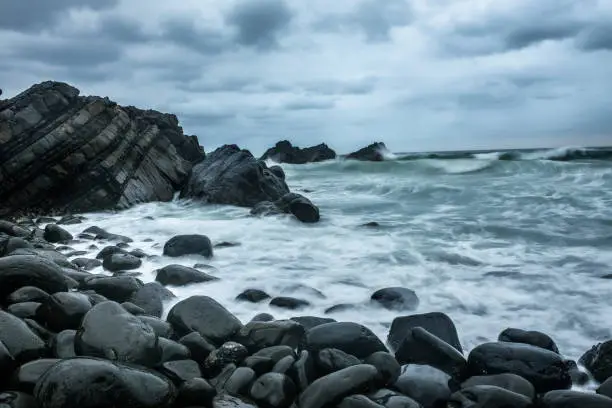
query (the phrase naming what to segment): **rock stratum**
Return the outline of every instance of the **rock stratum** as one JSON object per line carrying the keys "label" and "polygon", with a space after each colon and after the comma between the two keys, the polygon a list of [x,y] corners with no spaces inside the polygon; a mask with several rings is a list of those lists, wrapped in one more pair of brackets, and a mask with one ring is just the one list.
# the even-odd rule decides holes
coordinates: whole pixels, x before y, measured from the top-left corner
{"label": "rock stratum", "polygon": [[175,192],[183,187],[194,163],[202,159],[204,154],[195,136],[185,136],[176,116],[151,110],[143,110],[130,106],[121,106],[107,98],[92,96],[80,96],[80,91],[66,83],[47,81],[35,85],[13,98],[0,101],[0,214],[6,215],[22,212],[77,212],[124,208],[142,202],[171,200]]}

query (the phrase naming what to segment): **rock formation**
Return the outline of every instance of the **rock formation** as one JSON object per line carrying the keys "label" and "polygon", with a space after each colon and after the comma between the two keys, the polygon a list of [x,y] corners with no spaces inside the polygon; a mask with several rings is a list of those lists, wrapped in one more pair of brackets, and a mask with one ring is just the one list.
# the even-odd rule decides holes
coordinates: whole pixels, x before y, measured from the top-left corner
{"label": "rock formation", "polygon": [[13,98],[0,101],[0,215],[21,212],[76,212],[128,207],[136,203],[152,201],[169,201],[185,182],[194,162],[200,160],[204,154],[195,136],[185,136],[174,115],[122,106],[108,99],[95,96],[79,96],[79,90],[65,83],[47,81],[35,85]]}
{"label": "rock formation", "polygon": [[346,159],[349,159],[365,161],[384,161],[384,153],[388,151],[388,150],[385,144],[381,142],[370,144],[370,145],[350,154],[346,156]]}
{"label": "rock formation", "polygon": [[261,158],[261,160],[265,160],[270,159],[278,163],[301,164],[312,162],[318,162],[328,160],[332,160],[336,158],[336,153],[325,144],[321,144],[303,149],[293,145],[288,141],[284,140],[279,142],[273,147],[267,150]]}

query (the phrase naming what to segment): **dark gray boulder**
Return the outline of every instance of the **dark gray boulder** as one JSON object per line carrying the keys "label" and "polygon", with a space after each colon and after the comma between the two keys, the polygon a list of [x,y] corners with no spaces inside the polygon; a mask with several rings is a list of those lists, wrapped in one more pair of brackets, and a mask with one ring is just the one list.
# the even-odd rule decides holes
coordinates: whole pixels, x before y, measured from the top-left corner
{"label": "dark gray boulder", "polygon": [[61,267],[49,260],[35,255],[14,255],[0,258],[0,304],[13,292],[25,286],[31,286],[36,287],[48,293],[63,292],[68,291],[68,284]]}
{"label": "dark gray boulder", "polygon": [[565,390],[557,390],[546,393],[539,402],[538,408],[607,408],[612,407],[612,399],[605,396],[591,393]]}
{"label": "dark gray boulder", "polygon": [[86,229],[81,233],[93,235],[96,240],[114,241],[119,242],[118,246],[123,243],[123,244],[133,242],[133,240],[126,236],[111,233],[97,226],[91,226]]}
{"label": "dark gray boulder", "polygon": [[401,372],[401,366],[393,356],[386,352],[376,352],[364,359],[363,363],[375,366],[378,372],[378,375],[376,381],[379,386],[383,387],[393,385],[398,379]]}
{"label": "dark gray boulder", "polygon": [[142,308],[146,314],[157,317],[161,317],[163,310],[163,302],[171,299],[175,297],[172,292],[157,282],[151,282],[145,284],[134,292],[129,299],[130,302]]}
{"label": "dark gray boulder", "polygon": [[172,264],[173,265],[168,265],[158,270],[156,276],[155,280],[163,285],[180,286],[186,286],[192,284],[208,282],[219,280],[219,278],[210,275],[197,269],[180,265]]}
{"label": "dark gray boulder", "polygon": [[235,338],[239,342],[247,347],[252,353],[268,347],[284,345],[296,348],[304,337],[305,332],[304,327],[298,323],[291,320],[279,320],[281,321],[261,322],[256,321],[248,323],[240,329]]}
{"label": "dark gray boulder", "polygon": [[421,327],[452,346],[461,353],[463,352],[458,336],[456,328],[452,320],[446,314],[439,312],[433,312],[431,313],[419,314],[407,316],[401,316],[394,319],[390,328],[387,341],[391,349],[395,351],[407,335],[410,329],[417,327]]}
{"label": "dark gray boulder", "polygon": [[398,287],[391,287],[378,290],[372,294],[371,299],[374,302],[389,310],[406,311],[411,311],[416,309],[419,304],[419,299],[414,291],[406,288]]}
{"label": "dark gray boulder", "polygon": [[139,258],[129,254],[117,253],[111,255],[104,258],[102,267],[107,270],[112,272],[132,270],[137,269],[142,265],[142,260]]}
{"label": "dark gray boulder", "polygon": [[[43,357],[47,354],[47,348],[45,343],[24,321],[9,313],[0,310],[0,344],[3,344],[6,350],[15,361],[21,364]],[[4,352],[0,351],[0,355],[7,354]]]}
{"label": "dark gray boulder", "polygon": [[75,350],[78,355],[105,358],[110,360],[136,364],[148,367],[153,367],[158,364],[161,359],[162,353],[159,343],[159,338],[152,328],[137,317],[132,315],[115,302],[108,301],[96,305],[86,314],[75,337]]}
{"label": "dark gray boulder", "polygon": [[285,182],[268,169],[265,163],[254,158],[251,153],[246,150],[241,150],[237,145],[224,145],[206,156],[204,160],[194,166],[186,186],[181,193],[181,198],[193,198],[216,204],[226,204],[247,207],[252,207],[263,201],[276,201],[289,191]]}
{"label": "dark gray boulder", "polygon": [[55,332],[59,332],[68,329],[78,329],[85,314],[92,308],[92,304],[88,296],[79,293],[63,292],[58,292],[46,299],[37,310],[37,320],[45,323],[46,327]]}
{"label": "dark gray boulder", "polygon": [[12,303],[33,302],[42,302],[46,300],[50,295],[43,290],[36,287],[30,286],[24,286],[11,293],[7,299],[7,303],[12,304]]}
{"label": "dark gray boulder", "polygon": [[320,375],[325,375],[356,365],[361,364],[361,361],[356,357],[337,349],[329,348],[320,350],[317,354],[315,361],[316,361],[317,371]]}
{"label": "dark gray boulder", "polygon": [[508,328],[501,332],[498,338],[499,341],[521,343],[528,344],[546,349],[559,354],[559,351],[557,346],[550,336],[538,331],[529,331],[513,328]]}
{"label": "dark gray boulder", "polygon": [[217,394],[216,390],[204,378],[192,378],[181,385],[178,390],[178,394],[175,407],[194,407],[198,406],[205,407],[211,407],[213,400]]}
{"label": "dark gray boulder", "polygon": [[320,212],[318,207],[312,203],[309,199],[298,193],[287,193],[274,202],[266,201],[261,202],[255,205],[251,211],[251,215],[264,216],[284,214],[293,214],[299,221],[306,223],[317,223],[320,219]]}
{"label": "dark gray boulder", "polygon": [[171,361],[187,360],[192,358],[190,351],[187,347],[179,343],[164,337],[159,337],[159,343],[161,350],[162,354],[160,364]]}
{"label": "dark gray boulder", "polygon": [[5,392],[0,392],[0,406],[8,408],[40,408],[34,397],[29,394],[21,392],[13,391],[7,391]]}
{"label": "dark gray boulder", "polygon": [[446,403],[450,397],[451,391],[448,386],[449,380],[449,376],[441,371],[430,366],[414,365],[403,366],[401,375],[398,379],[390,388],[394,389],[418,402],[425,408],[433,408],[446,407]]}
{"label": "dark gray boulder", "polygon": [[72,260],[72,262],[80,268],[81,268],[87,271],[91,270],[97,267],[102,265],[101,261],[97,259],[83,258],[77,258]]}
{"label": "dark gray boulder", "polygon": [[612,377],[612,340],[598,344],[585,353],[579,360],[579,361],[593,376],[597,381],[602,382],[606,381],[608,378]]}
{"label": "dark gray boulder", "polygon": [[381,142],[376,142],[354,152],[346,156],[346,159],[358,160],[363,161],[376,161],[374,162],[384,161],[384,153],[388,150],[385,144]]}
{"label": "dark gray boulder", "polygon": [[297,322],[303,326],[305,330],[309,330],[314,327],[324,324],[337,322],[335,320],[330,318],[326,318],[313,316],[296,316],[289,319]]}
{"label": "dark gray boulder", "polygon": [[12,389],[30,394],[33,393],[35,385],[45,372],[58,362],[61,360],[57,359],[45,359],[43,358],[23,364],[14,372],[10,381],[11,390]]}
{"label": "dark gray boulder", "polygon": [[76,353],[74,347],[75,340],[76,334],[76,330],[65,330],[56,334],[53,338],[50,345],[51,345],[52,354],[55,358],[62,359],[66,359],[76,357]]}
{"label": "dark gray boulder", "polygon": [[208,356],[217,348],[212,344],[199,333],[197,332],[193,332],[186,335],[179,339],[179,343],[184,346],[189,350],[191,357],[200,364],[203,366]]}
{"label": "dark gray boulder", "polygon": [[257,378],[251,387],[250,394],[253,400],[262,406],[272,408],[289,408],[297,397],[297,388],[291,379],[286,375],[278,373],[268,373]]}
{"label": "dark gray boulder", "polygon": [[32,319],[36,318],[37,311],[41,304],[37,302],[24,302],[20,303],[11,304],[6,310],[10,313],[22,319]]}
{"label": "dark gray boulder", "polygon": [[333,348],[341,350],[358,358],[365,358],[374,353],[380,351],[387,351],[384,345],[371,330],[359,324],[350,322],[338,322],[317,326],[307,331],[301,349],[317,354],[320,350],[327,348]]}
{"label": "dark gray boulder", "polygon": [[273,147],[267,150],[263,155],[260,160],[272,160],[278,163],[303,164],[313,162],[319,162],[328,160],[332,160],[336,158],[336,153],[324,143],[314,146],[308,147],[303,149],[292,145],[287,139],[279,142]]}
{"label": "dark gray boulder", "polygon": [[207,258],[211,258],[213,255],[213,248],[212,243],[208,237],[204,235],[193,234],[189,235],[180,235],[172,237],[164,246],[163,253],[165,256],[176,257],[187,255],[200,255]]}
{"label": "dark gray boulder", "polygon": [[502,374],[479,376],[472,376],[461,384],[461,388],[470,388],[476,386],[494,386],[502,388],[515,393],[523,395],[532,400],[535,398],[535,390],[532,384],[525,379],[515,374],[507,373]]}
{"label": "dark gray boulder", "polygon": [[568,365],[562,357],[555,353],[538,347],[519,343],[494,342],[480,345],[473,349],[469,355],[467,368],[469,375],[479,375],[512,373],[520,376],[531,382],[537,393],[541,393],[553,390],[570,388],[572,384]]}
{"label": "dark gray boulder", "polygon": [[390,408],[422,408],[420,404],[411,398],[409,397],[388,389],[380,389],[380,390],[367,394],[369,398],[376,403],[385,407]]}
{"label": "dark gray boulder", "polygon": [[114,363],[105,360],[86,358],[76,358],[59,362],[46,371],[38,381],[34,390],[34,395],[41,408],[64,408],[69,405],[74,407],[85,408],[116,407],[147,408],[171,408],[176,396],[176,389],[170,381],[162,376],[146,369]]}
{"label": "dark gray boulder", "polygon": [[47,224],[45,227],[43,236],[46,241],[53,243],[58,243],[71,241],[74,237],[69,232],[59,226],[55,224]]}
{"label": "dark gray boulder", "polygon": [[227,342],[210,353],[204,362],[203,367],[208,377],[212,377],[217,375],[228,365],[233,364],[237,366],[240,365],[249,353],[246,347],[240,343],[232,342]]}
{"label": "dark gray boulder", "polygon": [[249,302],[254,303],[258,303],[262,301],[270,298],[270,296],[265,292],[261,290],[255,289],[248,289],[240,293],[236,298],[236,300]]}
{"label": "dark gray boulder", "polygon": [[322,408],[335,405],[339,403],[346,397],[351,395],[369,391],[372,387],[375,381],[377,374],[376,368],[370,365],[360,364],[361,365],[352,366],[320,378],[316,380],[305,389],[300,395],[298,401],[299,408]]}
{"label": "dark gray boulder", "polygon": [[499,387],[486,385],[479,385],[463,389],[451,395],[449,402],[449,406],[460,408],[465,408],[490,407],[494,408],[499,407],[528,408],[532,408],[532,400],[522,395]]}
{"label": "dark gray boulder", "polygon": [[175,360],[164,362],[158,369],[159,372],[172,381],[175,385],[179,386],[185,382],[195,378],[201,378],[202,374],[199,365],[195,361],[187,359]]}
{"label": "dark gray boulder", "polygon": [[292,310],[296,310],[305,308],[311,305],[309,301],[290,297],[286,297],[282,296],[280,297],[276,297],[270,300],[270,306],[274,306],[280,308]]}
{"label": "dark gray boulder", "polygon": [[217,345],[221,345],[231,338],[242,328],[242,324],[237,318],[221,305],[212,298],[205,296],[193,296],[176,304],[170,311],[168,315],[167,321],[172,324],[178,334],[187,334],[193,331],[200,333],[203,337]]}
{"label": "dark gray boulder", "polygon": [[118,303],[122,303],[130,300],[133,295],[141,288],[143,287],[143,283],[139,279],[129,276],[118,276],[114,277],[100,276],[92,276],[84,280],[81,286],[82,289],[91,290],[105,297]]}
{"label": "dark gray boulder", "polygon": [[250,388],[255,380],[256,380],[257,376],[254,370],[248,367],[238,367],[231,375],[224,385],[224,391],[234,396],[245,396],[249,394]]}

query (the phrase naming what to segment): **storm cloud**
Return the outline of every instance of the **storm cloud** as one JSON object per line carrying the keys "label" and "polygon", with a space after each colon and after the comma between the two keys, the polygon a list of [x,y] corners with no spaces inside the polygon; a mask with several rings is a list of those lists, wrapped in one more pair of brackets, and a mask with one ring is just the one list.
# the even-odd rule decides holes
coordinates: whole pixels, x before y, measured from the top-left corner
{"label": "storm cloud", "polygon": [[8,98],[41,81],[51,79],[69,82],[86,94],[105,95],[118,102],[175,113],[188,134],[196,134],[207,150],[225,143],[236,143],[257,153],[285,138],[301,146],[325,142],[342,153],[381,139],[393,150],[414,150],[612,144],[612,81],[609,74],[612,57],[612,3],[603,0],[517,0],[508,3],[495,0],[337,0],[187,0],[175,3],[159,0],[56,0],[0,1],[0,87]]}

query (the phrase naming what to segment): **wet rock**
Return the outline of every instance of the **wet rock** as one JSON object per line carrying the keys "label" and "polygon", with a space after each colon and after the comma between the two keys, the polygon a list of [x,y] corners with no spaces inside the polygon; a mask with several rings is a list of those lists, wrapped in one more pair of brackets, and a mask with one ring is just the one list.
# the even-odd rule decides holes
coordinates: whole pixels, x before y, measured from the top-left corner
{"label": "wet rock", "polygon": [[145,369],[117,364],[103,360],[84,358],[77,358],[61,361],[49,369],[40,379],[35,387],[34,394],[36,399],[42,408],[66,408],[66,401],[70,401],[70,406],[82,408],[115,407],[126,406],[137,408],[167,408],[171,407],[176,395],[176,390],[172,383],[163,377]]}
{"label": "wet rock", "polygon": [[85,218],[81,216],[67,215],[63,217],[56,223],[59,225],[73,225],[82,223]]}
{"label": "wet rock", "polygon": [[157,271],[156,279],[155,280],[163,285],[182,286],[190,285],[191,284],[207,282],[219,280],[219,278],[209,275],[196,269],[180,265],[169,265]]}
{"label": "wet rock", "polygon": [[258,408],[258,406],[249,400],[248,400],[243,397],[235,397],[230,395],[226,393],[222,393],[215,397],[212,403],[212,408]]}
{"label": "wet rock", "polygon": [[412,328],[417,327],[421,327],[452,346],[461,353],[463,352],[458,336],[456,328],[452,320],[446,314],[438,312],[429,313],[398,317],[393,320],[388,336],[387,341],[392,350],[396,350]]}
{"label": "wet rock", "polygon": [[41,339],[45,342],[47,342],[51,340],[55,334],[41,325],[41,324],[34,320],[33,319],[25,318],[23,321],[33,333],[37,335]]}
{"label": "wet rock", "polygon": [[300,392],[306,389],[317,377],[315,361],[311,354],[307,351],[303,350],[289,372],[290,377],[292,378],[297,387]]}
{"label": "wet rock", "polygon": [[234,342],[227,342],[217,349],[211,352],[206,359],[203,365],[206,372],[209,376],[215,376],[226,366],[230,364],[238,365],[243,362],[245,358],[249,355],[248,351],[244,345]]}
{"label": "wet rock", "polygon": [[146,311],[142,308],[130,302],[124,302],[120,304],[124,309],[135,316],[146,315]]}
{"label": "wet rock", "polygon": [[271,297],[265,292],[261,290],[255,289],[247,289],[237,296],[235,300],[258,303]]}
{"label": "wet rock", "polygon": [[275,346],[262,349],[258,351],[244,360],[243,365],[253,369],[257,375],[261,375],[267,372],[272,371],[274,367],[279,361],[288,356],[294,357],[295,354],[292,348],[288,346]]}
{"label": "wet rock", "polygon": [[289,191],[286,183],[269,170],[264,162],[254,158],[250,152],[241,149],[235,145],[225,145],[206,155],[206,159],[194,166],[193,170],[186,186],[181,193],[181,198],[196,198],[209,203],[234,205],[245,207],[252,207],[263,201],[273,201],[277,200]]}
{"label": "wet rock", "polygon": [[224,386],[225,392],[233,396],[248,395],[251,386],[256,379],[256,373],[251,368],[245,367],[238,367],[232,374],[226,382]]}
{"label": "wet rock", "polygon": [[425,408],[431,408],[446,407],[446,401],[450,398],[451,392],[448,385],[449,376],[441,371],[430,366],[410,365],[405,367],[397,381],[390,387],[420,403]]}
{"label": "wet rock", "polygon": [[19,367],[12,376],[10,383],[12,389],[30,394],[33,393],[35,385],[43,374],[60,360],[58,359],[39,359],[27,363]]}
{"label": "wet rock", "polygon": [[[63,269],[65,277],[67,278],[67,284],[69,287],[69,289],[74,288],[80,288],[83,283],[88,279],[95,276],[89,272],[82,270]],[[98,276],[103,276],[102,274]]]}
{"label": "wet rock", "polygon": [[199,365],[195,361],[186,359],[188,360],[177,360],[164,362],[159,370],[162,374],[171,380],[175,385],[179,386],[183,383],[194,378],[201,378],[202,376]]}
{"label": "wet rock", "polygon": [[22,238],[18,237],[11,237],[5,236],[3,237],[0,233],[0,257],[6,256],[16,250],[24,248],[25,249],[35,249],[29,242]]}
{"label": "wet rock", "polygon": [[24,238],[29,236],[31,231],[18,225],[14,223],[4,220],[0,220],[0,232],[14,237],[19,237]]}
{"label": "wet rock", "polygon": [[81,293],[88,296],[89,299],[92,304],[93,305],[95,305],[110,300],[92,290],[82,290]]}
{"label": "wet rock", "polygon": [[286,175],[284,171],[281,166],[275,165],[270,167],[269,168],[270,172],[272,173],[279,178],[279,179],[284,180],[286,179]]}
{"label": "wet rock", "polygon": [[361,361],[356,357],[337,349],[329,348],[318,351],[316,359],[317,372],[323,375],[326,375],[352,366],[361,364]]}
{"label": "wet rock", "polygon": [[129,255],[142,259],[145,258],[150,258],[150,256],[146,254],[143,250],[136,248],[138,249],[134,249],[128,252]]}
{"label": "wet rock", "polygon": [[161,317],[163,310],[163,302],[171,299],[175,297],[172,292],[157,282],[151,282],[145,284],[132,294],[129,301],[145,310],[146,314],[157,317]]}
{"label": "wet rock", "polygon": [[97,259],[83,258],[77,258],[71,261],[80,268],[87,270],[91,270],[102,265],[101,261]]}
{"label": "wet rock", "polygon": [[276,307],[285,309],[294,310],[301,309],[310,306],[310,303],[307,301],[290,297],[276,297],[271,300],[269,304]]}
{"label": "wet rock", "polygon": [[216,390],[203,378],[192,378],[192,379],[185,381],[178,390],[178,395],[175,406],[178,407],[196,407],[194,406],[208,407],[212,406],[212,402],[217,394]]}
{"label": "wet rock", "polygon": [[585,353],[579,360],[579,361],[593,376],[598,382],[603,382],[612,376],[612,340],[598,344]]}
{"label": "wet rock", "polygon": [[210,380],[211,385],[213,385],[217,391],[219,393],[223,391],[226,383],[231,377],[237,368],[235,364],[230,363],[223,368],[218,375]]}
{"label": "wet rock", "polygon": [[382,343],[371,330],[359,324],[350,322],[339,322],[335,323],[330,323],[318,326],[311,329],[306,332],[305,341],[301,348],[311,352],[316,353],[325,348],[335,348],[341,350],[358,358],[364,358],[378,351],[387,351]]}
{"label": "wet rock", "polygon": [[286,356],[275,364],[271,371],[271,372],[276,373],[285,374],[289,374],[290,371],[292,367],[296,360],[293,356]]}
{"label": "wet rock", "polygon": [[609,378],[609,379],[602,383],[597,389],[597,393],[606,396],[610,398],[612,398],[612,378]]}
{"label": "wet rock", "polygon": [[115,254],[127,254],[128,252],[121,248],[115,245],[110,245],[112,246],[107,246],[102,249],[96,256],[96,259],[101,260],[103,260]]}
{"label": "wet rock", "polygon": [[288,285],[284,285],[280,287],[280,292],[284,294],[299,295],[308,297],[312,297],[320,299],[326,299],[327,297],[323,292],[313,287],[306,285],[298,283]]}
{"label": "wet rock", "polygon": [[36,313],[41,304],[37,302],[23,302],[21,303],[17,303],[10,305],[7,309],[8,312],[19,318],[23,319],[30,318],[36,318]]}
{"label": "wet rock", "polygon": [[344,304],[338,304],[325,309],[324,313],[327,315],[328,314],[339,313],[347,311],[354,310],[358,308],[358,305],[354,304],[342,303]]}
{"label": "wet rock", "polygon": [[44,357],[47,352],[45,342],[36,334],[30,328],[24,321],[6,312],[0,310],[0,341],[5,347],[16,362],[21,364],[33,360]]}
{"label": "wet rock", "polygon": [[532,384],[525,379],[517,375],[509,373],[481,376],[473,376],[461,384],[461,389],[477,386],[494,386],[502,388],[524,396],[532,400],[535,398],[535,390]]}
{"label": "wet rock", "polygon": [[62,359],[66,359],[76,357],[76,353],[74,347],[75,340],[76,334],[76,330],[64,330],[54,336],[52,341],[51,346],[52,353],[55,358]]}
{"label": "wet rock", "polygon": [[38,256],[30,255],[12,255],[6,257],[0,258],[0,302],[4,301],[11,293],[23,287],[28,286],[36,287],[48,293],[62,292],[68,290],[68,285],[62,270],[58,265],[49,260]]}
{"label": "wet rock", "polygon": [[[303,148],[293,146],[288,140],[278,141],[275,146],[267,150],[259,160],[272,160],[278,163],[303,164],[313,162],[317,162],[336,159],[336,153],[324,143],[314,146]],[[273,171],[273,167],[278,167],[279,166],[274,166],[269,169]]]}
{"label": "wet rock", "polygon": [[354,160],[367,161],[373,161],[377,162],[384,161],[384,152],[388,151],[384,143],[380,142],[376,142],[354,152],[346,156],[346,159]]}
{"label": "wet rock", "polygon": [[255,352],[264,348],[275,346],[284,345],[296,348],[302,339],[305,333],[303,326],[296,322],[289,320],[280,320],[282,321],[262,322],[250,322],[241,329],[239,331],[236,336],[236,340],[247,347],[251,352]]}
{"label": "wet rock", "polygon": [[304,223],[317,223],[320,219],[320,212],[318,207],[312,203],[309,199],[298,193],[289,193],[284,195],[274,203],[277,208],[286,213],[292,214],[300,221]]}
{"label": "wet rock", "polygon": [[214,248],[228,248],[240,246],[242,244],[235,242],[230,242],[224,241],[214,245]]}
{"label": "wet rock", "polygon": [[[10,352],[0,340],[0,373],[5,373],[6,378],[12,372],[16,365],[13,357]],[[4,383],[0,380],[0,384]]]}
{"label": "wet rock", "polygon": [[344,398],[340,404],[338,404],[338,408],[383,408],[383,406],[376,403],[369,398],[363,395],[358,394],[356,395],[352,395]]}
{"label": "wet rock", "polygon": [[369,356],[363,361],[365,364],[369,364],[377,368],[378,374],[376,381],[378,385],[382,387],[394,384],[399,378],[401,371],[400,365],[392,355],[386,352],[376,352]]}
{"label": "wet rock", "polygon": [[137,291],[143,287],[143,283],[136,278],[127,276],[112,277],[94,276],[85,280],[81,288],[92,290],[104,296],[110,300],[120,303],[127,301],[131,301],[138,305],[132,298],[132,297]]}
{"label": "wet rock", "polygon": [[578,366],[576,362],[572,360],[566,360],[565,362],[569,368],[569,372],[573,385],[581,386],[585,385],[591,381],[591,379],[588,372],[582,371]]}
{"label": "wet rock", "polygon": [[541,348],[525,344],[496,342],[483,344],[472,350],[468,358],[468,370],[470,375],[480,375],[510,373],[518,375],[531,382],[537,393],[558,389],[565,389],[571,387],[571,379],[567,365],[563,359],[557,354]]}
{"label": "wet rock", "polygon": [[546,334],[536,331],[528,331],[512,328],[508,328],[499,334],[498,341],[529,344],[534,346],[543,348],[554,352],[559,353],[558,347],[552,339]]}
{"label": "wet rock", "polygon": [[432,366],[448,374],[454,378],[462,378],[466,369],[467,362],[461,353],[447,343],[427,331],[421,327],[416,327],[409,330],[407,335],[402,342],[395,354],[397,361],[401,364],[423,364]]}
{"label": "wet rock", "polygon": [[25,393],[13,391],[8,391],[4,392],[0,392],[0,407],[5,408],[39,408],[39,406],[35,399],[30,395]]}
{"label": "wet rock", "polygon": [[251,319],[251,322],[270,322],[275,320],[274,316],[268,313],[260,313],[256,315]]}
{"label": "wet rock", "polygon": [[60,252],[53,249],[45,249],[37,248],[31,249],[21,248],[11,252],[9,255],[14,256],[32,255],[46,259],[50,261],[63,268],[76,269],[76,265],[70,262],[68,258]]}
{"label": "wet rock", "polygon": [[326,318],[310,316],[299,316],[297,317],[293,317],[289,319],[292,320],[302,325],[305,330],[309,330],[314,327],[319,326],[323,324],[336,322],[336,320],[330,318]]}
{"label": "wet rock", "polygon": [[185,346],[177,342],[164,337],[159,337],[159,345],[161,349],[162,356],[161,357],[160,364],[171,361],[184,360],[191,359],[191,354],[189,349]]}
{"label": "wet rock", "polygon": [[131,270],[139,268],[142,264],[142,260],[132,255],[128,254],[115,253],[103,259],[103,268],[112,272]]}
{"label": "wet rock", "polygon": [[59,226],[55,224],[49,224],[45,226],[43,238],[49,242],[54,243],[70,242],[74,237],[67,231]]}
{"label": "wet rock", "polygon": [[79,293],[58,292],[52,295],[46,300],[42,304],[37,313],[37,317],[39,321],[45,322],[46,326],[53,331],[58,332],[68,329],[75,329],[79,328],[81,322],[86,313],[92,308],[92,304],[87,296]]}
{"label": "wet rock", "polygon": [[532,400],[520,394],[515,393],[499,387],[486,385],[479,385],[463,389],[451,395],[449,402],[449,406],[460,408],[483,408],[490,407],[494,408],[499,407],[526,408],[532,407]]}
{"label": "wet rock", "polygon": [[612,407],[612,399],[602,395],[575,391],[563,390],[555,390],[547,393],[542,397],[539,403],[539,407],[544,408],[607,408]]}
{"label": "wet rock", "polygon": [[168,315],[167,321],[172,324],[176,331],[180,334],[187,334],[193,331],[200,333],[201,335],[215,344],[222,344],[226,341],[231,338],[242,328],[242,324],[237,318],[221,305],[212,298],[205,296],[193,296],[176,304],[170,311]]}
{"label": "wet rock", "polygon": [[174,332],[171,324],[159,318],[152,316],[142,315],[137,316],[142,322],[151,326],[157,335],[160,337],[168,338],[169,339],[173,337]]}
{"label": "wet rock", "polygon": [[289,408],[297,396],[297,388],[291,379],[287,375],[276,373],[268,373],[258,378],[251,387],[250,394],[254,401],[264,407],[277,408]]}
{"label": "wet rock", "polygon": [[371,300],[376,303],[389,310],[406,311],[416,310],[419,304],[419,299],[414,291],[406,288],[398,287],[391,287],[378,290],[371,295]]}
{"label": "wet rock", "polygon": [[363,392],[367,392],[372,386],[375,381],[377,374],[376,368],[370,365],[361,364],[338,371],[318,379],[311,384],[303,391],[299,397],[299,403],[300,408],[321,408],[340,403],[345,397]]}
{"label": "wet rock", "polygon": [[378,404],[388,408],[422,408],[420,404],[411,398],[391,390],[386,389],[382,389],[367,395],[373,401]]}
{"label": "wet rock", "polygon": [[215,350],[215,346],[203,337],[200,333],[196,332],[191,333],[186,335],[179,340],[179,343],[183,345],[189,349],[191,355],[194,360],[203,365],[208,356]]}
{"label": "wet rock", "polygon": [[138,318],[130,314],[117,303],[110,301],[95,305],[85,316],[75,338],[75,350],[78,355],[104,358],[124,362],[137,364],[149,367],[155,366],[161,359],[162,351],[159,345],[159,339],[153,329]]}
{"label": "wet rock", "polygon": [[115,241],[127,243],[134,242],[131,238],[124,236],[111,233],[103,229],[96,226],[92,226],[84,230],[83,233],[88,233],[94,235],[96,240],[97,239],[112,241]]}
{"label": "wet rock", "polygon": [[213,248],[210,239],[204,235],[179,235],[170,239],[164,246],[163,255],[173,257],[179,257],[185,255],[200,255],[210,259],[213,255]]}

